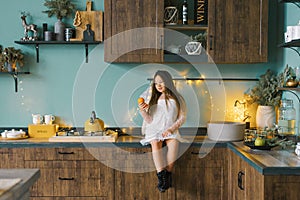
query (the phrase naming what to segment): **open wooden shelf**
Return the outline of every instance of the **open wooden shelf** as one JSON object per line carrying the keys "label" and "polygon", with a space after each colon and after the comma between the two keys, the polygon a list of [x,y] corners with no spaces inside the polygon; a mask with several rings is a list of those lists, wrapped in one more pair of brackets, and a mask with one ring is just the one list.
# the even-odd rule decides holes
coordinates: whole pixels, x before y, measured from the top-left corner
{"label": "open wooden shelf", "polygon": [[39,61],[39,45],[84,45],[85,47],[85,53],[86,63],[88,63],[88,46],[91,45],[96,45],[102,43],[99,41],[15,41],[15,43],[23,45],[35,45],[36,53],[36,58],[37,64]]}

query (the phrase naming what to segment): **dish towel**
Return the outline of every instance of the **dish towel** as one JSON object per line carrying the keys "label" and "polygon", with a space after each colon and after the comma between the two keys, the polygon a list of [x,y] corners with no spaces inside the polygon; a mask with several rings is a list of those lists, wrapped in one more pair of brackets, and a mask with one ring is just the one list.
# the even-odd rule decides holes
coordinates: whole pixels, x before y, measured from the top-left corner
{"label": "dish towel", "polygon": [[14,186],[23,180],[19,178],[13,179],[4,179],[0,178],[0,195],[1,195],[12,188]]}

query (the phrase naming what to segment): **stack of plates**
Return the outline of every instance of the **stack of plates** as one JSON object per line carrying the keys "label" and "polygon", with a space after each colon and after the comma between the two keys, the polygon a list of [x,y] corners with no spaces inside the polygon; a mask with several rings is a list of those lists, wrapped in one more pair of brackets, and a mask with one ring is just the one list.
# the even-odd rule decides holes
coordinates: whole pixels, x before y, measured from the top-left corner
{"label": "stack of plates", "polygon": [[25,132],[21,129],[18,131],[13,129],[10,131],[5,130],[5,131],[1,133],[1,135],[3,138],[14,139],[18,139],[27,138],[26,132]]}

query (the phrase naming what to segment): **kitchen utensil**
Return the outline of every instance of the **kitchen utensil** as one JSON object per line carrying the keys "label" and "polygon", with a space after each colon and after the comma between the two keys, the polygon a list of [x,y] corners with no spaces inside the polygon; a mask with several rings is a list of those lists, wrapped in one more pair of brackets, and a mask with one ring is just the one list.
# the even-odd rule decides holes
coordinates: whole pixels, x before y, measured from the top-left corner
{"label": "kitchen utensil", "polygon": [[32,114],[32,120],[33,124],[41,124],[41,123],[43,120],[43,116],[39,114]]}
{"label": "kitchen utensil", "polygon": [[100,119],[96,117],[96,115],[95,111],[92,111],[92,113],[90,119],[86,120],[85,124],[84,125],[84,130],[90,132],[97,132],[104,131],[104,124],[103,120]]}
{"label": "kitchen utensil", "polygon": [[13,129],[9,131],[5,130],[5,131],[1,133],[1,135],[3,138],[14,139],[21,139],[26,137],[26,132],[25,132],[21,129],[18,131],[14,129]]}
{"label": "kitchen utensil", "polygon": [[76,32],[76,36],[75,40],[82,40],[83,38],[83,32],[86,28],[86,25],[89,24],[91,25],[91,28],[94,32],[94,37],[95,41],[103,41],[103,12],[101,11],[93,11],[92,8],[92,1],[87,1],[86,6],[86,11],[76,11],[76,12],[73,25],[75,26]]}
{"label": "kitchen utensil", "polygon": [[56,117],[50,114],[46,115],[44,115],[44,120],[45,124],[52,124],[54,122],[55,118]]}

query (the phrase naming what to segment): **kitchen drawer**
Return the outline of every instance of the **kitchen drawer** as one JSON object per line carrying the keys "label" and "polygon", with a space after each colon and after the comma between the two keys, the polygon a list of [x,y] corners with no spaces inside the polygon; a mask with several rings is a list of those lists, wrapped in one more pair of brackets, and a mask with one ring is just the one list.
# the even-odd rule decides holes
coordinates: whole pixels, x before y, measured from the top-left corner
{"label": "kitchen drawer", "polygon": [[90,154],[89,151],[84,148],[26,148],[25,151],[25,160],[96,160],[93,155]]}
{"label": "kitchen drawer", "polygon": [[0,148],[0,168],[24,168],[24,149],[20,148]]}
{"label": "kitchen drawer", "polygon": [[40,169],[40,177],[31,189],[31,197],[46,197],[53,196],[53,186],[54,182],[53,175],[54,170],[53,167],[53,162],[51,161],[25,161],[25,168],[36,168]]}
{"label": "kitchen drawer", "polygon": [[221,167],[226,164],[226,148],[222,148],[204,149],[200,153],[200,148],[198,147],[191,147],[185,152],[183,154],[178,160],[178,162],[184,166],[194,167],[196,168],[200,166],[205,167],[213,167],[211,168],[217,167]]}
{"label": "kitchen drawer", "polygon": [[54,196],[79,197],[93,197],[95,196],[100,197],[104,197],[111,196],[113,191],[111,183],[113,182],[113,169],[109,168],[98,161],[54,161],[53,164],[54,171],[53,172],[54,185],[53,186]]}

